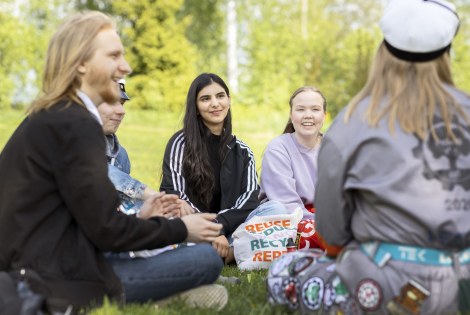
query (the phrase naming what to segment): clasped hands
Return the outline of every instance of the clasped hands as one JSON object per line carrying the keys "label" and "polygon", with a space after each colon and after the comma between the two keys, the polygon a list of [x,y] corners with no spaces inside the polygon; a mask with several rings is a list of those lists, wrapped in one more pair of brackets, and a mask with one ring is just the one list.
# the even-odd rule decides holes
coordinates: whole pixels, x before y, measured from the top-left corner
{"label": "clasped hands", "polygon": [[144,202],[140,212],[136,216],[140,218],[145,219],[156,216],[159,216],[167,218],[181,218],[187,228],[188,234],[186,241],[191,242],[213,242],[219,237],[222,225],[212,221],[216,218],[216,214],[206,213],[202,213],[194,214],[194,210],[190,207],[188,203],[180,199],[177,195],[169,194],[165,194],[165,192],[157,192],[148,197]]}

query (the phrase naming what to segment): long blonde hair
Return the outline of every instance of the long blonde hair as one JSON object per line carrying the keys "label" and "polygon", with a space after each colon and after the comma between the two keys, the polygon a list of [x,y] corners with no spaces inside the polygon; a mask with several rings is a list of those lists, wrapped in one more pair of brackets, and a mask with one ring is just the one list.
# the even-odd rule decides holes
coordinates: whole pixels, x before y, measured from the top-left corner
{"label": "long blonde hair", "polygon": [[81,79],[77,68],[92,57],[96,49],[94,42],[95,38],[100,31],[109,28],[115,28],[114,22],[106,15],[100,12],[94,11],[88,11],[90,12],[78,13],[68,18],[64,22],[56,32],[49,43],[43,76],[42,87],[42,94],[31,105],[26,112],[29,114],[34,113],[43,109],[47,109],[54,105],[61,100],[73,101],[79,104],[83,104],[76,94],[77,89],[81,86]]}
{"label": "long blonde hair", "polygon": [[[446,130],[447,137],[455,141],[455,135],[451,127],[452,118],[456,115],[460,115],[468,121],[467,117],[461,106],[455,102],[454,98],[444,89],[443,83],[453,85],[450,64],[449,54],[445,53],[435,60],[428,62],[409,62],[398,59],[391,55],[382,42],[379,48],[374,60],[366,85],[351,101],[346,111],[345,122],[349,120],[360,101],[368,96],[372,96],[365,115],[367,123],[371,126],[377,126],[380,120],[388,115],[388,124],[390,131],[394,133],[394,126],[397,121],[404,132],[416,134],[420,139],[425,139],[430,131],[435,139],[438,139],[433,126],[433,117],[438,111],[443,119]],[[384,98],[388,100],[384,107],[380,105]]]}

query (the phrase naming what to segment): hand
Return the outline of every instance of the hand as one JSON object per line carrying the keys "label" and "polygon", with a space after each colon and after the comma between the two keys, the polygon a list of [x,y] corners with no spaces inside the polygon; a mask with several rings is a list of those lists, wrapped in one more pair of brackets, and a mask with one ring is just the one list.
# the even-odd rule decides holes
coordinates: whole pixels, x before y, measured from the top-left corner
{"label": "hand", "polygon": [[197,214],[192,214],[184,216],[181,219],[185,224],[188,231],[188,236],[186,241],[191,242],[213,242],[219,235],[222,228],[222,224],[215,223],[211,220],[214,220],[216,216],[215,214],[205,213],[199,213]]}
{"label": "hand", "polygon": [[229,250],[230,246],[228,240],[225,235],[221,235],[217,237],[216,238],[212,243],[212,246],[215,248],[219,255],[223,258],[227,257]]}
{"label": "hand", "polygon": [[179,199],[177,195],[166,195],[165,192],[159,192],[153,194],[145,200],[140,212],[136,216],[143,219],[147,219],[154,216],[160,216],[168,218],[173,217],[180,217],[180,206],[178,202]]}
{"label": "hand", "polygon": [[194,214],[195,212],[195,211],[186,201],[179,199],[178,201],[180,205],[180,213],[181,217],[186,216],[184,215]]}

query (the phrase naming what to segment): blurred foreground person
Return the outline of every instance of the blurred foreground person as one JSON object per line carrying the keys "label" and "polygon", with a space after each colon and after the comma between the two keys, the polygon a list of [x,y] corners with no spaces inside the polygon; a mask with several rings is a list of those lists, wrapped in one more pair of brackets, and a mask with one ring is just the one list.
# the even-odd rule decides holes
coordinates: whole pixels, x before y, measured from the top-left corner
{"label": "blurred foreground person", "polygon": [[[105,102],[112,104],[121,99],[117,82],[132,70],[124,58],[124,50],[113,22],[104,14],[96,12],[74,14],[64,22],[54,35],[49,45],[43,79],[42,95],[32,103],[27,116],[13,134],[0,155],[0,173],[3,179],[0,186],[0,270],[11,272],[27,279],[33,291],[45,295],[50,312],[77,309],[101,303],[105,295],[116,301],[147,299],[160,299],[182,291],[215,281],[222,268],[222,261],[210,245],[205,244],[198,250],[187,249],[173,252],[173,256],[154,263],[153,268],[161,271],[160,282],[145,295],[145,288],[139,280],[147,277],[146,269],[137,267],[128,270],[128,277],[135,282],[121,284],[112,267],[102,255],[102,251],[124,251],[156,248],[183,241],[212,242],[219,234],[222,226],[211,221],[216,216],[208,214],[194,215],[171,220],[155,216],[159,207],[159,193],[146,200],[137,216],[128,216],[116,211],[119,201],[115,188],[109,179],[103,132],[96,105]],[[181,270],[186,270],[196,264],[198,268],[182,277]]]}
{"label": "blurred foreground person", "polygon": [[[459,19],[452,4],[445,1],[391,0],[386,8],[380,23],[384,38],[375,57],[366,85],[353,99],[345,110],[339,114],[325,136],[319,154],[318,179],[315,198],[317,229],[328,244],[344,247],[334,264],[319,261],[302,286],[301,300],[306,310],[339,308],[343,313],[412,314],[455,314],[458,310],[459,286],[462,293],[469,290],[470,250],[470,221],[468,214],[470,195],[470,97],[450,84],[451,77],[444,78],[442,74],[450,75],[449,48],[459,26]],[[321,297],[307,295],[313,292],[323,292]],[[470,310],[461,305],[461,311],[466,314]]]}

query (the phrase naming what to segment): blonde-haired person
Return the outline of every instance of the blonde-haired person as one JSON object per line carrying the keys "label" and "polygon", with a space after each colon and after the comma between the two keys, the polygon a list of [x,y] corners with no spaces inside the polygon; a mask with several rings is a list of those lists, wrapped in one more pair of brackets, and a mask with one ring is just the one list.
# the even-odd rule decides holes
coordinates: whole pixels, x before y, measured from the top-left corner
{"label": "blonde-haired person", "polygon": [[[319,168],[315,199],[317,226],[319,232],[329,244],[345,247],[336,261],[336,272],[349,291],[350,303],[354,303],[362,312],[429,314],[455,314],[458,310],[458,288],[460,284],[468,291],[468,280],[460,282],[463,278],[468,278],[470,269],[470,222],[468,215],[470,192],[470,97],[452,85],[449,51],[451,43],[459,27],[459,19],[453,5],[445,1],[391,0],[386,8],[380,23],[384,38],[377,52],[366,84],[343,112],[339,114],[325,136],[319,154]],[[470,309],[461,309],[461,313],[468,313]]]}
{"label": "blonde-haired person", "polygon": [[321,129],[325,120],[327,103],[325,97],[319,89],[311,86],[305,86],[297,89],[291,96],[289,102],[290,110],[289,119],[282,134],[271,141],[267,146],[262,158],[261,179],[260,184],[261,188],[260,197],[261,201],[275,200],[281,203],[291,212],[298,207],[303,208],[304,218],[313,218],[315,186],[317,171],[317,157],[322,137]]}
{"label": "blonde-haired person", "polygon": [[[166,259],[154,260],[152,267],[140,261],[111,266],[102,255],[102,251],[124,251],[156,248],[186,240],[194,242],[212,242],[219,234],[222,226],[211,221],[215,217],[209,214],[191,215],[181,219],[170,220],[156,216],[164,206],[158,193],[144,203],[138,217],[125,215],[116,211],[119,201],[115,188],[108,177],[104,135],[96,105],[105,102],[112,104],[121,99],[117,81],[130,73],[131,69],[124,57],[124,49],[113,22],[108,16],[98,12],[74,14],[63,23],[50,41],[44,73],[42,95],[31,105],[27,116],[15,131],[0,154],[0,172],[2,179],[0,186],[0,270],[10,272],[21,278],[26,278],[32,289],[46,297],[47,313],[70,311],[70,307],[79,308],[101,303],[105,295],[116,301],[128,300],[159,299],[216,280],[223,266],[219,257],[210,245],[204,244],[196,250],[172,251],[174,256],[164,255]],[[189,271],[182,278],[181,269],[188,270],[189,265],[196,265],[194,272]],[[0,305],[2,309],[12,305]],[[115,270],[123,282],[117,277]]]}

